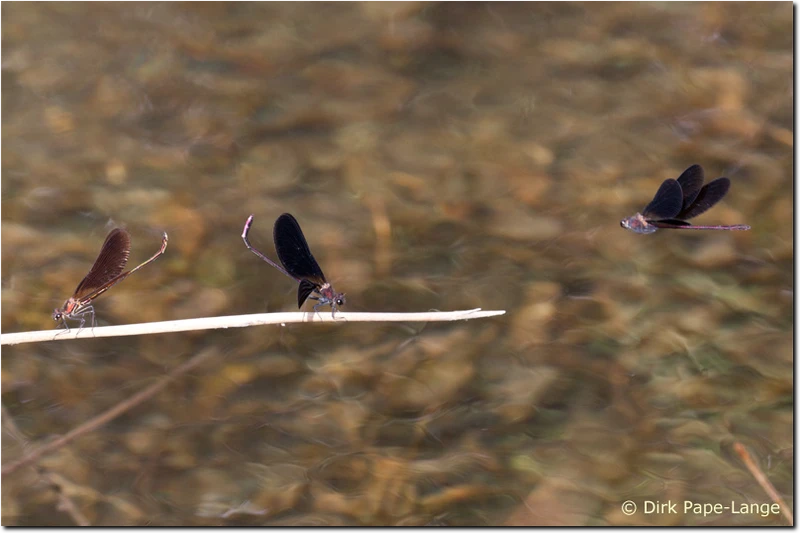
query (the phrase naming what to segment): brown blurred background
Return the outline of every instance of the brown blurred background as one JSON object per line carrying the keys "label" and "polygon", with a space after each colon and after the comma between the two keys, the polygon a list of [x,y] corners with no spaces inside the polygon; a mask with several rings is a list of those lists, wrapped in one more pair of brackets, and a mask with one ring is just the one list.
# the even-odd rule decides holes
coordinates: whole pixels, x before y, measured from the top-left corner
{"label": "brown blurred background", "polygon": [[[274,258],[271,223],[284,211],[296,215],[321,266],[353,311],[506,309],[504,317],[465,323],[299,325],[22,345],[2,350],[3,414],[22,434],[3,432],[4,463],[108,409],[198,353],[214,351],[210,360],[143,405],[40,461],[90,523],[100,525],[425,524],[785,525],[780,514],[643,514],[643,501],[772,503],[730,448],[742,441],[789,505],[793,498],[793,8],[791,3],[405,3],[46,3],[2,5],[2,332],[52,329],[51,315],[85,275],[111,226],[124,225],[133,235],[132,265],[156,252],[160,230],[171,235],[167,254],[96,301],[100,325],[295,309],[296,285],[249,253],[239,237],[247,215],[256,215],[250,240]],[[619,220],[643,208],[660,185],[694,163],[732,180],[730,195],[697,223],[752,225],[752,232],[660,232],[642,237],[619,228]],[[72,525],[75,520],[58,507],[58,494],[28,467],[3,478],[3,525]],[[619,506],[630,499],[640,511],[626,517]]]}

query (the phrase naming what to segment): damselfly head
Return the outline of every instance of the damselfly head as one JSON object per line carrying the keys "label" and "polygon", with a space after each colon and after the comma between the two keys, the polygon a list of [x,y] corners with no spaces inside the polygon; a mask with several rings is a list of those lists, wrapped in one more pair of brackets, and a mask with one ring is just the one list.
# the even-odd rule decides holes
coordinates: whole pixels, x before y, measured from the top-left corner
{"label": "damselfly head", "polygon": [[657,227],[647,222],[647,221],[639,212],[637,214],[631,217],[624,219],[620,222],[621,227],[641,234],[648,234],[657,231]]}
{"label": "damselfly head", "polygon": [[337,307],[345,305],[346,301],[345,294],[343,293],[338,293],[334,298],[334,303]]}

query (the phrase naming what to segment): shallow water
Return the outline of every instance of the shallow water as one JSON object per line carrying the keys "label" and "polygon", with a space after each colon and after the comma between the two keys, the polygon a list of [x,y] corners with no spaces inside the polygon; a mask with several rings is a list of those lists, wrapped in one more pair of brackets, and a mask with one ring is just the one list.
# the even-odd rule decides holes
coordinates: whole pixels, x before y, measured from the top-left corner
{"label": "shallow water", "polygon": [[[788,3],[451,4],[161,4],[3,3],[2,332],[52,329],[51,315],[85,275],[109,228],[122,224],[133,234],[132,265],[156,252],[160,230],[171,235],[167,254],[95,301],[101,325],[295,309],[295,284],[249,253],[239,238],[247,215],[256,214],[250,240],[273,258],[271,224],[284,211],[296,215],[321,266],[353,311],[506,309],[503,317],[464,323],[300,325],[21,345],[3,349],[4,463],[117,405],[199,352],[210,358],[147,402],[40,460],[41,472],[26,467],[3,478],[3,525],[74,525],[78,515],[95,525],[425,524],[768,525],[787,523],[778,513],[699,512],[684,502],[730,505],[773,503],[733,450],[743,443],[790,507],[793,499],[793,392],[792,5]],[[728,196],[697,223],[753,225],[750,232],[669,232],[638,236],[619,227],[619,221],[644,207],[660,185],[695,162],[704,166],[707,180],[724,174],[733,182]],[[60,511],[53,478],[78,512]],[[655,501],[677,504],[676,511],[644,512]],[[628,499],[638,506],[629,517],[621,506]]]}

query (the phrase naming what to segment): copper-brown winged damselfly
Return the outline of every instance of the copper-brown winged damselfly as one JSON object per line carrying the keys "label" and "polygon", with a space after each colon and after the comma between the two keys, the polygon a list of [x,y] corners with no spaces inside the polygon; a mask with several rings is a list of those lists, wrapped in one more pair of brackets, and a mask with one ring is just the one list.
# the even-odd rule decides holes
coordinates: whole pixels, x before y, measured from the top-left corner
{"label": "copper-brown winged damselfly", "polygon": [[69,331],[67,320],[80,320],[79,332],[85,324],[87,316],[91,318],[92,328],[95,324],[95,314],[92,304],[93,300],[130,275],[156,259],[163,254],[167,246],[168,238],[167,233],[163,233],[161,247],[152,257],[129,271],[123,272],[130,254],[131,242],[129,233],[123,229],[117,228],[109,233],[102,246],[99,254],[89,272],[78,285],[73,294],[60,309],[55,309],[52,316],[55,321],[59,322]]}

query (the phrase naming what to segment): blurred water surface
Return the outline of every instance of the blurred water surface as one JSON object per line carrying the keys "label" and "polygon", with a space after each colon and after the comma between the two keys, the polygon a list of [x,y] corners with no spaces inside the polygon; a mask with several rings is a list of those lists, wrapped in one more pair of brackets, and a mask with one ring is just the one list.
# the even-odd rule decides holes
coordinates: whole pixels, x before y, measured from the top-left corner
{"label": "blurred water surface", "polygon": [[[40,3],[2,4],[2,332],[53,328],[50,316],[85,275],[110,227],[123,224],[133,235],[133,265],[155,253],[162,229],[171,235],[166,255],[96,300],[101,325],[294,309],[296,285],[246,251],[239,234],[248,215],[255,214],[252,243],[272,255],[272,223],[283,211],[295,214],[329,280],[348,295],[347,311],[506,309],[502,318],[464,323],[308,325],[34,344],[3,349],[3,415],[21,434],[3,428],[4,463],[21,456],[25,446],[65,432],[127,398],[197,353],[214,349],[214,357],[152,400],[40,461],[90,523],[101,525],[475,524],[754,525],[785,524],[781,515],[683,513],[682,503],[772,503],[731,449],[743,442],[787,502],[793,501],[793,211],[792,4],[788,3],[404,3]],[[726,174],[733,182],[727,199],[697,220],[710,224],[751,224],[752,232],[660,232],[642,237],[619,228],[619,220],[643,208],[660,185],[695,162],[704,166],[708,180]],[[75,520],[58,507],[58,495],[28,467],[3,478],[3,525],[71,525]],[[678,501],[678,514],[643,514],[644,501]],[[641,507],[630,517],[620,507],[626,499]]]}

